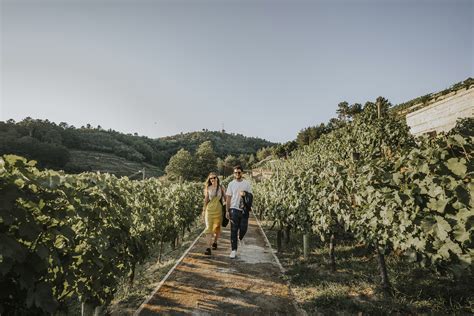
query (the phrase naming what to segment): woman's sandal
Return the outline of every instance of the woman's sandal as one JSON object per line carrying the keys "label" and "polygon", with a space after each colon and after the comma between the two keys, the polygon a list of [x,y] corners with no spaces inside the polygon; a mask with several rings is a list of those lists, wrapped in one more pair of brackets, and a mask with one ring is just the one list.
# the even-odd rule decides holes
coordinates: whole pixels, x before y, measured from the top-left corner
{"label": "woman's sandal", "polygon": [[211,255],[211,249],[209,248],[207,248],[204,254],[207,255]]}
{"label": "woman's sandal", "polygon": [[212,249],[215,250],[217,249],[217,242],[214,242],[212,245]]}

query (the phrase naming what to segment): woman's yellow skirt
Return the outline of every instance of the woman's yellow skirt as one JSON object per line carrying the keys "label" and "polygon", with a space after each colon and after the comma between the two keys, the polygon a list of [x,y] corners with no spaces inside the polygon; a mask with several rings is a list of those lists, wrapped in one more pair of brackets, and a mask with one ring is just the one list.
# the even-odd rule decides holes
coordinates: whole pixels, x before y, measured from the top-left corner
{"label": "woman's yellow skirt", "polygon": [[211,199],[211,200],[207,205],[205,213],[205,217],[206,229],[205,233],[218,233],[221,231],[222,217],[222,207],[218,197],[215,197]]}

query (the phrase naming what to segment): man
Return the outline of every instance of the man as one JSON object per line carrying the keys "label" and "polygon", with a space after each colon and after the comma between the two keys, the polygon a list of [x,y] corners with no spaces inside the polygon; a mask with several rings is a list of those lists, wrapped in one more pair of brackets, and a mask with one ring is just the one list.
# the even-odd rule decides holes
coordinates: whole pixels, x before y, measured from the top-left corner
{"label": "man", "polygon": [[239,239],[239,243],[242,247],[244,237],[248,227],[249,209],[244,209],[242,201],[243,196],[247,193],[252,193],[250,182],[242,178],[242,167],[239,165],[233,168],[234,180],[229,183],[226,193],[226,217],[231,221],[231,243],[232,249],[229,257],[232,258],[236,257],[238,245],[237,236]]}

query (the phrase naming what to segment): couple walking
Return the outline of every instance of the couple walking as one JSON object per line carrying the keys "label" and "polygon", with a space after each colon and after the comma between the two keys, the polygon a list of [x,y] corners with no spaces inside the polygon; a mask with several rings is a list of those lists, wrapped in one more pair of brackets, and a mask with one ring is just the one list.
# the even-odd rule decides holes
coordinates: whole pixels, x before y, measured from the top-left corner
{"label": "couple walking", "polygon": [[206,232],[208,235],[208,247],[205,252],[206,255],[211,255],[211,249],[217,249],[217,242],[221,231],[222,221],[222,208],[225,204],[225,217],[230,220],[231,226],[231,248],[230,258],[235,258],[237,253],[238,244],[243,245],[243,239],[247,231],[249,214],[251,210],[252,198],[252,191],[250,183],[242,177],[242,166],[235,166],[233,169],[234,180],[230,182],[226,190],[220,183],[219,179],[215,173],[210,173],[207,179],[204,193],[205,197],[203,210],[206,226]]}

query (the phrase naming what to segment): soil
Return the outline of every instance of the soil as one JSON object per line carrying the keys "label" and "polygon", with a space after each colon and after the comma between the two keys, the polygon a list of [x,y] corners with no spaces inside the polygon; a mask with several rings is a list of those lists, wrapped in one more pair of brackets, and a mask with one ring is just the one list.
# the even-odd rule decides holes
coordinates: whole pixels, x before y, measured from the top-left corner
{"label": "soil", "polygon": [[301,313],[294,303],[291,292],[272,253],[272,249],[266,244],[264,236],[255,218],[251,217],[249,221],[249,228],[244,240],[246,245],[239,248],[235,259],[229,258],[230,250],[230,225],[223,229],[222,235],[218,242],[218,249],[212,251],[212,255],[208,256],[204,254],[206,247],[206,236],[201,236],[185,257],[151,299],[143,305],[139,315],[230,315],[297,315]]}

